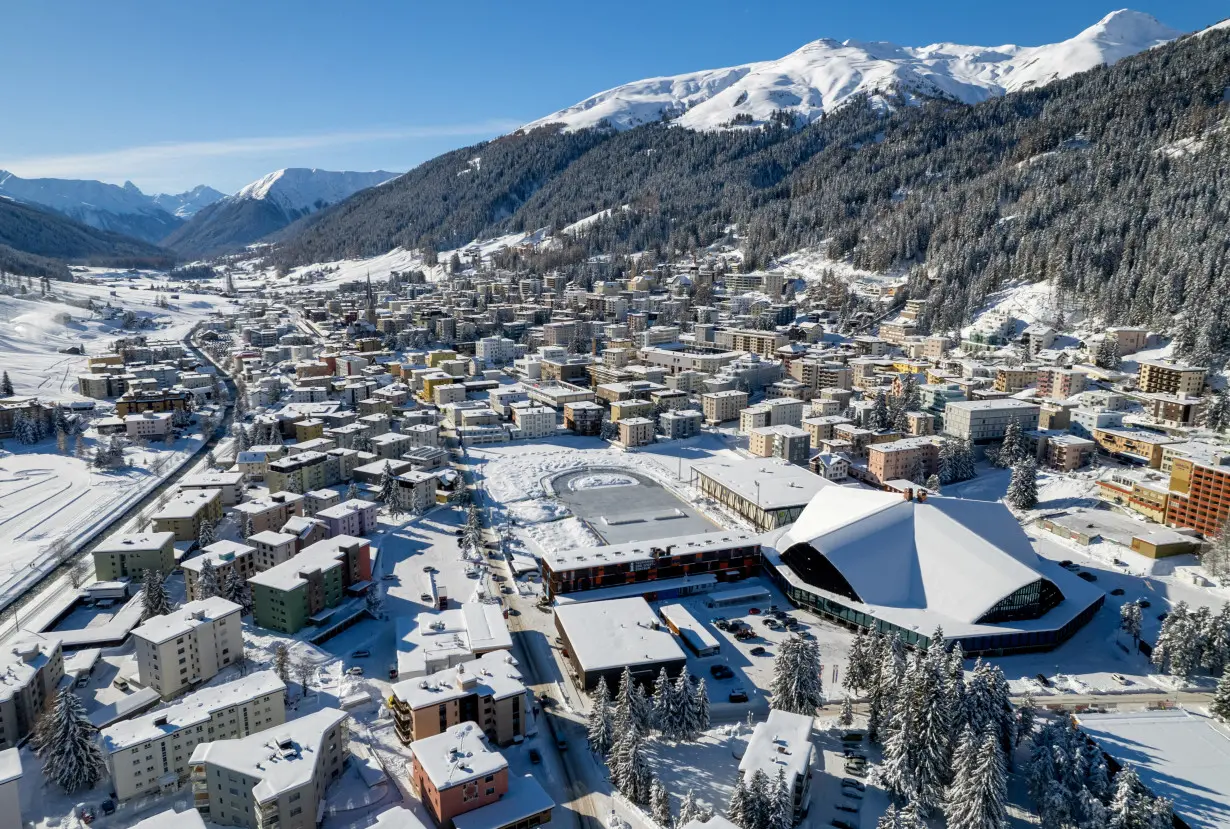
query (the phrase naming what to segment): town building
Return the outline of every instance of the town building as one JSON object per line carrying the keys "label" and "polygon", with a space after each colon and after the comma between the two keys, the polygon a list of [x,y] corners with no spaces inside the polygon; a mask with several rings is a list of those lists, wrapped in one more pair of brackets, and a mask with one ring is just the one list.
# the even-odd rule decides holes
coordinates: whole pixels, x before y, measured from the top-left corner
{"label": "town building", "polygon": [[277,491],[270,488],[270,493],[266,498],[247,501],[236,505],[235,510],[237,518],[248,533],[254,534],[262,532],[280,530],[292,517],[304,515],[304,496],[291,491]]}
{"label": "town building", "polygon": [[1128,428],[1100,428],[1093,431],[1092,438],[1101,451],[1130,463],[1156,469],[1160,468],[1162,460],[1162,453],[1165,446],[1181,441],[1163,434],[1142,429]]}
{"label": "town building", "polygon": [[738,418],[742,409],[747,405],[748,396],[746,392],[733,389],[701,394],[702,409],[706,422],[714,425]]}
{"label": "town building", "polygon": [[9,639],[0,655],[0,749],[8,749],[19,745],[34,729],[40,716],[56,694],[65,675],[62,645],[58,638],[27,631],[20,631]]}
{"label": "town building", "polygon": [[154,712],[120,722],[101,731],[100,740],[115,796],[121,802],[137,796],[157,795],[175,791],[188,781],[191,769],[189,762],[197,745],[219,739],[235,739],[281,725],[285,722],[286,684],[272,671],[259,671],[232,681],[198,691]]}
{"label": "town building", "polygon": [[770,710],[766,719],[755,726],[749,739],[738,767],[745,785],[749,785],[757,772],[763,773],[767,779],[775,781],[782,775],[787,789],[791,793],[792,821],[798,823],[808,808],[815,752],[811,739],[814,717],[780,710]]}
{"label": "town building", "polygon": [[257,625],[292,635],[309,623],[324,624],[332,614],[330,610],[342,602],[347,588],[371,580],[369,544],[364,538],[342,535],[309,545],[293,558],[249,578],[253,604],[253,620]]}
{"label": "town building", "polygon": [[229,507],[238,504],[243,498],[246,477],[241,471],[227,472],[214,470],[204,472],[189,474],[180,479],[179,486],[181,490],[202,489],[206,490],[215,489],[220,492],[222,507]]}
{"label": "town building", "polygon": [[912,437],[886,443],[868,445],[867,466],[868,477],[872,483],[881,484],[894,480],[922,481],[938,471],[940,439],[931,437]]}
{"label": "town building", "polygon": [[201,571],[207,562],[214,567],[218,585],[223,587],[233,572],[237,573],[239,578],[245,581],[258,570],[255,547],[227,540],[221,540],[213,543],[204,548],[198,556],[184,560],[181,564],[185,577],[186,596],[190,602],[201,598],[199,584]]}
{"label": "town building", "polygon": [[267,730],[232,739],[222,739],[196,745],[190,759],[194,806],[210,824],[265,829],[314,829],[318,824],[327,787],[340,778],[349,756],[349,715],[335,708],[323,708]]}
{"label": "town building", "polygon": [[402,679],[425,676],[478,658],[493,651],[512,650],[512,639],[499,605],[467,601],[456,608],[421,612],[412,619],[403,617],[397,618],[397,676]]}
{"label": "town building", "polygon": [[1033,403],[1009,398],[984,400],[950,402],[945,406],[943,428],[944,433],[963,440],[969,440],[974,446],[984,446],[1002,439],[1009,422],[1016,422],[1022,431],[1037,429],[1040,407]]}
{"label": "town building", "polygon": [[600,404],[590,401],[579,401],[574,403],[568,403],[564,405],[564,426],[578,435],[585,436],[598,436],[601,432],[601,426],[603,418],[603,410]]}
{"label": "town building", "polygon": [[676,638],[661,623],[644,598],[638,596],[602,601],[589,601],[560,604],[555,607],[555,624],[570,663],[581,687],[588,691],[596,686],[600,678],[605,678],[608,687],[619,687],[621,675],[626,667],[636,681],[650,684],[664,668],[670,676],[676,676],[685,669],[686,657]]}
{"label": "town building", "polygon": [[644,417],[627,417],[618,421],[620,443],[627,448],[640,447],[654,443],[655,427],[654,421]]}
{"label": "town building", "polygon": [[22,817],[20,794],[20,782],[23,772],[19,748],[14,747],[0,750],[0,817],[0,829],[21,829],[25,824]]}
{"label": "town building", "polygon": [[221,491],[214,489],[180,491],[157,512],[152,516],[152,531],[157,532],[171,532],[176,542],[196,541],[199,537],[202,524],[206,522],[214,525],[223,517]]}
{"label": "town building", "polygon": [[132,631],[140,685],[156,690],[163,699],[169,699],[211,678],[224,668],[242,658],[243,648],[241,617],[242,607],[218,596],[189,602],[166,615],[152,617]]}
{"label": "town building", "polygon": [[1230,520],[1230,467],[1197,461],[1189,458],[1174,457],[1169,484],[1169,499],[1167,504],[1165,521],[1169,526],[1191,528],[1207,538],[1216,538]]}
{"label": "town building", "polygon": [[131,534],[118,534],[107,537],[96,546],[92,554],[95,566],[95,575],[98,581],[115,581],[127,578],[140,581],[145,570],[154,570],[168,576],[175,568],[174,534],[170,532],[144,532]]}
{"label": "town building", "polygon": [[684,439],[696,436],[701,433],[704,417],[702,413],[694,409],[678,409],[664,412],[660,415],[658,421],[659,427],[664,437],[671,440]]}
{"label": "town building", "polygon": [[1140,366],[1137,384],[1138,390],[1146,394],[1159,393],[1174,395],[1199,396],[1202,392],[1208,368],[1149,361],[1142,361]]}
{"label": "town building", "polygon": [[438,734],[457,724],[468,722],[477,724],[491,743],[506,746],[526,737],[526,722],[532,718],[532,704],[527,705],[527,690],[515,661],[508,650],[500,650],[431,674],[398,682],[390,688],[389,705],[398,737],[405,745]]}
{"label": "town building", "polygon": [[755,459],[729,461],[711,461],[692,465],[691,482],[702,492],[750,521],[759,529],[765,530],[775,528],[794,521],[816,493],[830,483],[798,466]]}

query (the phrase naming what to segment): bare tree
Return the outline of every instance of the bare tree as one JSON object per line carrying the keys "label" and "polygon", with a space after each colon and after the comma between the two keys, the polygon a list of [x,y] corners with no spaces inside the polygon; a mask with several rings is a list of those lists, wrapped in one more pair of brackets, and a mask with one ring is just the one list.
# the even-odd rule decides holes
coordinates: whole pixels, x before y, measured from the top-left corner
{"label": "bare tree", "polygon": [[69,582],[75,588],[81,587],[90,576],[93,570],[92,562],[87,558],[81,558],[69,568],[68,575]]}
{"label": "bare tree", "polygon": [[293,668],[295,676],[301,686],[301,695],[306,697],[310,689],[315,671],[315,666],[305,659],[301,657],[294,664]]}

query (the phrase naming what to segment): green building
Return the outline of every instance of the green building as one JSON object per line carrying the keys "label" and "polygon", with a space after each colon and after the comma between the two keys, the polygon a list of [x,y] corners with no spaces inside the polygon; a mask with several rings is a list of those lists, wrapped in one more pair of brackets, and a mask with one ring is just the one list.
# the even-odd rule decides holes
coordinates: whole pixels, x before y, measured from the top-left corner
{"label": "green building", "polygon": [[289,560],[250,577],[249,582],[253,603],[253,620],[259,626],[293,635],[308,624],[320,624],[327,620],[330,609],[341,603],[348,587],[370,580],[370,547],[365,539],[343,535],[311,545]]}

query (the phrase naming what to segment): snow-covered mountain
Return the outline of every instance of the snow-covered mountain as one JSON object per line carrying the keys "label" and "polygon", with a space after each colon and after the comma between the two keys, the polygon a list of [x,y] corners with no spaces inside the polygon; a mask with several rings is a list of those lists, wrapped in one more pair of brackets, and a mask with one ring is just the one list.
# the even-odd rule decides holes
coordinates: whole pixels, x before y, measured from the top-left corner
{"label": "snow-covered mountain", "polygon": [[288,168],[271,173],[201,210],[186,224],[165,240],[166,245],[184,254],[203,255],[238,249],[282,229],[296,220],[343,200],[361,190],[387,182],[399,174],[385,171],[359,172],[344,171],[340,172],[303,168]]}
{"label": "snow-covered mountain", "polygon": [[183,221],[160,206],[129,181],[122,186],[97,181],[45,178],[25,179],[0,169],[0,196],[53,210],[91,227],[116,232],[150,242],[158,242],[181,225]]}
{"label": "snow-covered mountain", "polygon": [[611,89],[526,125],[526,129],[561,122],[569,131],[594,126],[606,120],[615,129],[626,129],[668,116],[680,125],[697,130],[715,130],[748,123],[763,123],[778,110],[788,110],[805,122],[815,120],[861,92],[875,96],[899,90],[909,96],[946,97],[969,103],[1055,81],[1166,43],[1182,34],[1144,13],[1120,9],[1074,37],[1056,44],[1028,47],[1012,45],[989,47],[942,43],[921,47],[904,47],[885,42],[817,40],[780,59],[638,81]]}
{"label": "snow-covered mountain", "polygon": [[224,198],[226,194],[206,185],[198,185],[190,190],[177,194],[157,194],[151,197],[152,201],[160,207],[173,215],[185,220],[189,219],[202,209]]}

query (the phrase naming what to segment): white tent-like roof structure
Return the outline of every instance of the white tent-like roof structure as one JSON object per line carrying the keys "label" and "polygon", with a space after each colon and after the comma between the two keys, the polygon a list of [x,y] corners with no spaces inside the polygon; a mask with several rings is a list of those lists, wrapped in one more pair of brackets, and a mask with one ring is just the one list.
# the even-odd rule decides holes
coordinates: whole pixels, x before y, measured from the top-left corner
{"label": "white tent-like roof structure", "polygon": [[837,570],[863,604],[924,611],[966,624],[975,624],[1004,599],[1046,577],[1038,569],[1038,557],[1015,518],[1003,504],[933,496],[914,501],[899,494],[829,486],[812,499],[797,520],[776,542],[776,548],[786,554],[798,544],[808,545]]}

